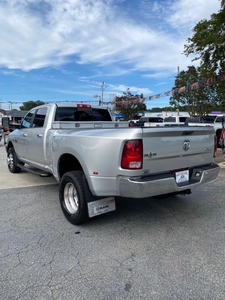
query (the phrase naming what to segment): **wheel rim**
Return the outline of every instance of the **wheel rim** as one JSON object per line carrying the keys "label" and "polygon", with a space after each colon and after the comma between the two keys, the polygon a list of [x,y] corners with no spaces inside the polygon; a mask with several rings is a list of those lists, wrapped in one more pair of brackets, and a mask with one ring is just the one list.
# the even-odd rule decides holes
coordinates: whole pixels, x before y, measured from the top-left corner
{"label": "wheel rim", "polygon": [[71,214],[75,214],[78,210],[79,206],[78,197],[77,191],[74,185],[70,182],[68,183],[67,183],[64,189],[64,200],[67,211]]}
{"label": "wheel rim", "polygon": [[10,153],[7,158],[8,167],[11,169],[13,169],[14,163],[13,155],[14,154]]}

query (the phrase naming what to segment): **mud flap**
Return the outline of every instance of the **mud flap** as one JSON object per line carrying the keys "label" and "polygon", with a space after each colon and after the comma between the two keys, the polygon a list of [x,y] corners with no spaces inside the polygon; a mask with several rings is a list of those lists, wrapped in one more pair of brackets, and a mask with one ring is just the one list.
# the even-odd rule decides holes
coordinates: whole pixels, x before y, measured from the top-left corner
{"label": "mud flap", "polygon": [[90,218],[98,215],[103,214],[108,212],[113,211],[116,209],[115,202],[115,198],[113,197],[108,197],[102,199],[93,201],[88,203],[88,213]]}
{"label": "mud flap", "polygon": [[94,217],[98,215],[106,213],[111,211],[115,211],[116,209],[115,201],[115,197],[109,197],[101,198],[93,196],[89,188],[86,178],[84,178],[85,190],[86,201],[87,201],[88,214],[90,218]]}

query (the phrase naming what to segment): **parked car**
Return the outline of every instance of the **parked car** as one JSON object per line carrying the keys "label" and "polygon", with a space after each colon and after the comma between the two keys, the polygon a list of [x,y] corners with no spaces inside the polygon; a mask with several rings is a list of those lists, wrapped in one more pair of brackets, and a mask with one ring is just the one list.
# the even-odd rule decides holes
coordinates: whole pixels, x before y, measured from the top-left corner
{"label": "parked car", "polygon": [[[133,122],[133,126],[137,127],[141,127],[145,126],[145,123],[151,123],[155,126],[157,126],[158,123],[163,123],[163,118],[159,117],[148,117],[142,116],[144,117],[138,118],[140,119],[135,122]],[[130,122],[130,127],[132,127],[131,123]]]}

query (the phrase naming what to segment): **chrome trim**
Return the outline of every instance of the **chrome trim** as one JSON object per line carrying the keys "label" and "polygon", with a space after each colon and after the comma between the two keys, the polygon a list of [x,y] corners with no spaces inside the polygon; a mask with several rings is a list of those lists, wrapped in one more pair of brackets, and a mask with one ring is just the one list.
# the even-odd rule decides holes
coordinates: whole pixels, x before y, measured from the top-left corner
{"label": "chrome trim", "polygon": [[194,188],[210,181],[214,180],[218,175],[220,168],[218,165],[213,165],[212,167],[206,170],[199,169],[202,173],[200,180],[197,182],[186,184],[187,185],[178,186],[176,182],[174,177],[169,177],[165,178],[155,179],[147,181],[143,181],[140,179],[133,180],[132,178],[127,178],[121,177],[119,182],[120,196],[124,197],[139,198],[143,198],[170,193],[177,192],[181,192],[188,189]]}

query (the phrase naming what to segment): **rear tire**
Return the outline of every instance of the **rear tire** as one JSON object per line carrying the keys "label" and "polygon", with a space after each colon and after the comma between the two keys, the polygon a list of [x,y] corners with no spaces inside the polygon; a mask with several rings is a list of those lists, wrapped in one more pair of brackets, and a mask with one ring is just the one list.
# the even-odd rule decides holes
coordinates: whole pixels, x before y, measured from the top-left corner
{"label": "rear tire", "polygon": [[11,173],[19,173],[21,170],[21,168],[16,165],[20,162],[19,161],[15,152],[14,148],[12,147],[8,149],[7,156],[7,162],[8,168]]}
{"label": "rear tire", "polygon": [[64,174],[61,180],[59,188],[59,194],[60,204],[63,212],[67,220],[72,224],[77,225],[85,222],[89,219],[88,214],[87,202],[85,192],[85,179],[83,171],[72,171]]}

